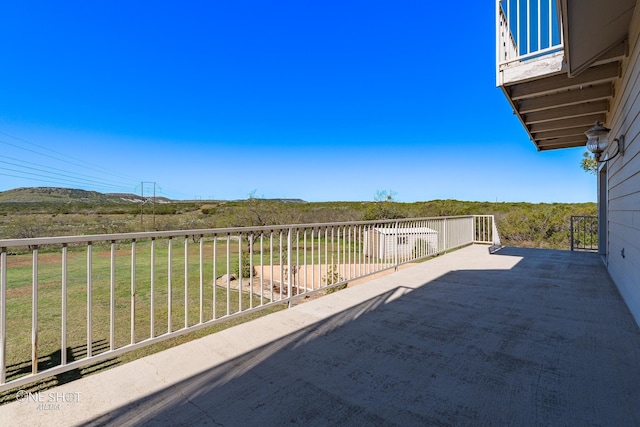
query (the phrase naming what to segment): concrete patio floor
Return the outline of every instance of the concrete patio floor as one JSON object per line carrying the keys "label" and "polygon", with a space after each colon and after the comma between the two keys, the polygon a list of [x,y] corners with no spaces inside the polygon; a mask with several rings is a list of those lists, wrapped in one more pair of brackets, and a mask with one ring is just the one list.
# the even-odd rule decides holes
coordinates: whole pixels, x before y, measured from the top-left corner
{"label": "concrete patio floor", "polygon": [[596,254],[536,249],[506,248],[490,256],[486,246],[472,246],[221,332],[43,392],[43,401],[58,399],[58,407],[44,411],[37,401],[17,401],[0,407],[0,425],[116,425],[181,426],[202,425],[246,426],[305,425],[474,425],[640,425],[640,331]]}

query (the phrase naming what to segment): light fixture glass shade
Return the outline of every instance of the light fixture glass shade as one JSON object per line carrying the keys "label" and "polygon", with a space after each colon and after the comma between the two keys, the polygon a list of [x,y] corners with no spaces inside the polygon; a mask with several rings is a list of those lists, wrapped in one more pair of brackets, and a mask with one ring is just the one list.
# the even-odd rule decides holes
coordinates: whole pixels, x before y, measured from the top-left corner
{"label": "light fixture glass shade", "polygon": [[599,125],[599,124],[596,120],[594,127],[585,132],[585,134],[588,138],[586,146],[589,151],[597,155],[598,155],[605,151],[608,147],[609,143],[608,136],[610,129]]}

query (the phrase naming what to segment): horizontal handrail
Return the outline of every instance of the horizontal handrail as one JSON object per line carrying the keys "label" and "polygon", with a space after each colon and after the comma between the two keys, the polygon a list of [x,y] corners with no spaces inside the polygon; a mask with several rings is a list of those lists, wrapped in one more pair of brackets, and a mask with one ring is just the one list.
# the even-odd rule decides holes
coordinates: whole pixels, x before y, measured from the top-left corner
{"label": "horizontal handrail", "polygon": [[295,300],[391,269],[473,243],[493,244],[498,238],[493,215],[448,217],[205,229],[0,240],[0,392],[71,370],[101,362],[129,351],[203,328],[228,319],[278,305],[291,305]]}

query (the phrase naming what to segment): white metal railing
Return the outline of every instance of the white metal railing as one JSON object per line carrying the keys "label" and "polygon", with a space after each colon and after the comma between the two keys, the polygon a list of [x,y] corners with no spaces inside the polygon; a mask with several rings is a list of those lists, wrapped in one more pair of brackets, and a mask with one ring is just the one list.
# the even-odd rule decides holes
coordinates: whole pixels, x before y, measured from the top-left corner
{"label": "white metal railing", "polygon": [[514,62],[518,62],[563,50],[563,41],[561,24],[558,17],[556,0],[496,0],[496,44],[497,68],[498,74],[502,67]]}
{"label": "white metal railing", "polygon": [[135,349],[208,326],[239,315],[279,304],[290,304],[293,300],[404,264],[474,243],[494,244],[497,234],[493,216],[462,216],[454,217],[214,229],[0,240],[0,392],[51,376],[106,360]]}

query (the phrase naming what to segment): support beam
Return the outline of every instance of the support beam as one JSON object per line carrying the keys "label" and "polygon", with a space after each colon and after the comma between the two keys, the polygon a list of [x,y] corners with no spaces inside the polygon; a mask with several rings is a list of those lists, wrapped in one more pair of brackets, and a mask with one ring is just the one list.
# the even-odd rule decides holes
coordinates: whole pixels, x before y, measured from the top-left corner
{"label": "support beam", "polygon": [[605,114],[601,113],[599,114],[595,114],[573,118],[556,120],[538,123],[533,124],[529,126],[529,132],[534,133],[545,132],[571,128],[582,128],[586,126],[592,127],[595,121],[601,122],[605,120]]}
{"label": "support beam", "polygon": [[553,149],[558,148],[565,148],[585,146],[587,138],[584,134],[580,136],[572,136],[564,137],[536,142],[536,144],[539,150]]}
{"label": "support beam", "polygon": [[517,102],[519,114],[525,114],[530,112],[537,111],[564,106],[606,99],[613,97],[614,91],[613,84],[607,83],[601,85],[559,93],[552,95],[548,95],[537,98],[527,99]]}
{"label": "support beam", "polygon": [[571,118],[594,114],[594,113],[605,115],[609,107],[609,100],[599,100],[601,101],[588,102],[580,104],[563,107],[555,108],[529,113],[523,115],[523,120],[527,125],[549,121]]}
{"label": "support beam", "polygon": [[535,141],[551,140],[563,137],[578,137],[582,138],[586,141],[586,137],[583,133],[593,126],[593,122],[592,124],[581,127],[560,129],[556,130],[536,133],[531,133]]}
{"label": "support beam", "polygon": [[566,90],[579,89],[585,86],[593,86],[604,83],[613,81],[620,76],[620,65],[617,63],[609,63],[594,68],[590,68],[574,78],[569,78],[566,74],[554,75],[535,81],[528,82],[515,85],[509,88],[510,95],[513,100],[519,100],[527,98],[557,93],[560,90]]}

